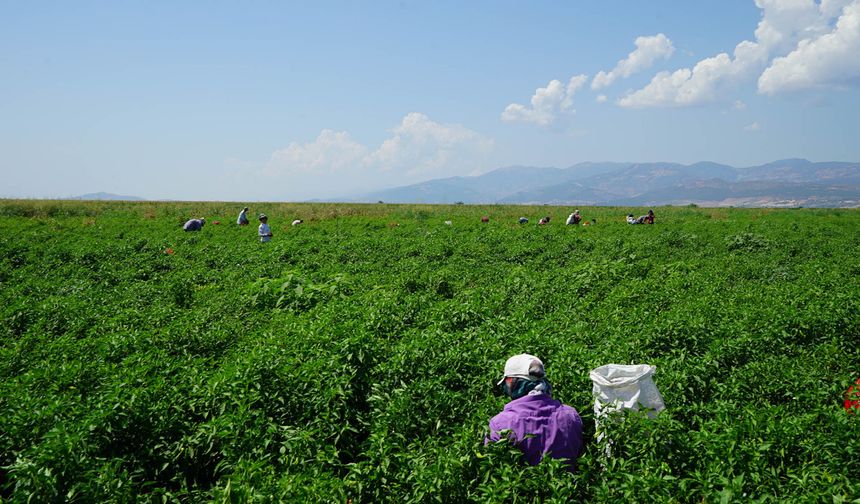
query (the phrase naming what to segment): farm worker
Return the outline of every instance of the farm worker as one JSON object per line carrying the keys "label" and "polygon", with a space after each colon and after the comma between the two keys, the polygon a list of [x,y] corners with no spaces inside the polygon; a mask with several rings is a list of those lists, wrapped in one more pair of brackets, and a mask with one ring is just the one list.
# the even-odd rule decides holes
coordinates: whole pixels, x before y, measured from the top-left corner
{"label": "farm worker", "polygon": [[646,224],[654,224],[654,213],[652,209],[649,209],[648,214],[639,218]]}
{"label": "farm worker", "polygon": [[237,221],[237,225],[243,226],[249,224],[249,221],[247,217],[247,213],[250,209],[248,207],[244,207],[241,211],[238,217]]}
{"label": "farm worker", "polygon": [[489,217],[487,216],[482,216],[481,218],[481,222],[484,223],[488,223],[489,221]]}
{"label": "farm worker", "polygon": [[264,214],[260,214],[259,217],[260,224],[258,230],[258,234],[260,237],[260,241],[264,243],[269,242],[273,235],[269,226],[267,222],[267,216]]}
{"label": "farm worker", "polygon": [[294,226],[295,226],[299,225],[303,223],[303,220],[299,219],[295,219],[297,220],[292,221],[291,225]]}
{"label": "farm worker", "polygon": [[550,383],[546,380],[544,365],[537,357],[527,354],[520,354],[509,358],[505,365],[503,379],[496,384],[503,387],[504,393],[512,399],[504,407],[503,411],[489,421],[489,438],[485,442],[501,440],[501,431],[509,431],[510,440],[523,451],[524,457],[529,464],[537,465],[545,455],[558,459],[566,459],[573,470],[573,463],[580,454],[583,442],[581,418],[575,409],[552,398]]}
{"label": "farm worker", "polygon": [[654,224],[654,215],[653,210],[649,210],[648,214],[639,217],[634,219],[632,214],[628,215],[627,220],[629,224]]}
{"label": "farm worker", "polygon": [[526,224],[530,221],[525,217],[520,217],[518,220],[519,224]]}
{"label": "farm worker", "polygon": [[582,219],[578,209],[574,211],[576,212],[570,214],[566,221],[566,225],[578,225]]}
{"label": "farm worker", "polygon": [[544,225],[549,223],[550,221],[550,216],[545,216],[545,217],[539,220],[538,224],[540,225]]}
{"label": "farm worker", "polygon": [[197,219],[191,219],[186,222],[183,226],[183,228],[186,232],[191,231],[197,231],[201,230],[205,223],[205,218],[199,218]]}

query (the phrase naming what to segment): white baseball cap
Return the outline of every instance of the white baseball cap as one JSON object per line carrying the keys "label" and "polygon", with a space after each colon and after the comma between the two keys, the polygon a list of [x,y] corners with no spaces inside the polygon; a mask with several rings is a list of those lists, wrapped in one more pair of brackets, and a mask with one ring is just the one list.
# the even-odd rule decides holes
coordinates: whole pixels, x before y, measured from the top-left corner
{"label": "white baseball cap", "polygon": [[532,381],[540,379],[545,376],[545,370],[542,361],[538,358],[529,354],[520,354],[511,357],[506,361],[503,378],[496,384],[501,385],[507,377],[525,378]]}

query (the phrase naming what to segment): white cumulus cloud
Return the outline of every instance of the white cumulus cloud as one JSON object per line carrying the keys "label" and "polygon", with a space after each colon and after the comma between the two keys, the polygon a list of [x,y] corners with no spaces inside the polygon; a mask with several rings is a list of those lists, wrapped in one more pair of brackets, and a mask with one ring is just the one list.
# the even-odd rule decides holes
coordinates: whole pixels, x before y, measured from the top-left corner
{"label": "white cumulus cloud", "polygon": [[714,101],[724,89],[752,76],[754,72],[765,64],[767,55],[766,49],[756,42],[744,41],[736,46],[733,56],[723,53],[701,60],[692,68],[682,68],[672,72],[664,71],[655,75],[646,87],[622,97],[618,102],[622,107],[688,106]]}
{"label": "white cumulus cloud", "polygon": [[586,75],[578,75],[571,78],[566,86],[560,80],[553,80],[545,87],[536,90],[530,101],[530,107],[515,103],[507,106],[501,115],[502,120],[510,122],[531,122],[544,126],[551,124],[559,113],[574,113],[573,104],[573,98],[578,89],[589,79]]}
{"label": "white cumulus cloud", "polygon": [[408,179],[412,179],[470,173],[481,168],[479,160],[485,158],[492,150],[494,145],[493,141],[461,125],[443,125],[430,120],[426,115],[419,113],[410,113],[403,118],[401,124],[391,130],[392,136],[384,141],[378,149],[368,155],[364,160],[365,165],[379,171],[390,172],[394,171]]}
{"label": "white cumulus cloud", "polygon": [[672,41],[662,33],[652,36],[640,36],[635,39],[636,49],[630,53],[625,59],[619,60],[615,67],[608,72],[600,71],[594,78],[591,85],[592,90],[596,90],[611,85],[617,78],[624,78],[651,67],[659,58],[668,59],[675,51]]}
{"label": "white cumulus cloud", "polygon": [[437,123],[422,113],[413,112],[406,115],[399,124],[390,130],[391,135],[375,148],[370,148],[356,141],[345,131],[323,130],[314,141],[303,143],[294,142],[285,148],[274,151],[258,176],[269,185],[282,185],[281,193],[286,197],[303,199],[334,196],[417,182],[432,178],[471,174],[485,170],[494,145],[493,140],[461,125]]}
{"label": "white cumulus cloud", "polygon": [[618,101],[619,105],[626,107],[687,106],[711,102],[723,98],[727,91],[752,80],[765,69],[773,56],[783,55],[809,42],[803,41],[819,39],[832,31],[832,19],[849,4],[857,4],[860,0],[820,0],[756,0],[756,4],[762,11],[762,17],[755,31],[755,41],[745,40],[737,44],[732,54],[723,53],[701,60],[691,68],[682,68],[672,72],[660,72],[643,88],[627,94]]}
{"label": "white cumulus cloud", "polygon": [[844,8],[831,31],[801,40],[795,49],[785,56],[776,58],[758,79],[758,89],[760,93],[769,94],[833,85],[840,85],[860,80],[860,2],[854,2]]}
{"label": "white cumulus cloud", "polygon": [[346,132],[336,132],[325,128],[314,141],[302,144],[294,142],[287,147],[273,152],[264,172],[270,175],[277,175],[286,172],[291,172],[297,174],[331,175],[360,170],[363,160],[367,154],[367,148],[351,139],[350,135]]}

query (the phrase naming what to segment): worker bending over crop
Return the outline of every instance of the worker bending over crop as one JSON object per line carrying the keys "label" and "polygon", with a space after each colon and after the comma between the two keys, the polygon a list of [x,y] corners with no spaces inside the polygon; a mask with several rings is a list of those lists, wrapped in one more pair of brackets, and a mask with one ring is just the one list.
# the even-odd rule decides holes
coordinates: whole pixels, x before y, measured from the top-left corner
{"label": "worker bending over crop", "polygon": [[654,213],[652,209],[649,209],[648,214],[641,217],[640,218],[644,224],[654,224]]}
{"label": "worker bending over crop", "polygon": [[578,209],[577,210],[569,215],[566,221],[566,225],[579,225],[582,219]]}
{"label": "worker bending over crop", "polygon": [[654,224],[654,213],[652,209],[649,209],[648,214],[640,216],[639,218],[634,218],[632,213],[627,216],[627,224]]}
{"label": "worker bending over crop", "polygon": [[249,224],[249,220],[247,216],[247,212],[249,211],[249,207],[244,207],[241,211],[237,219],[237,225],[243,226]]}
{"label": "worker bending over crop", "polygon": [[205,224],[205,218],[201,218],[188,220],[183,226],[184,231],[200,231]]}
{"label": "worker bending over crop", "polygon": [[530,465],[537,465],[546,454],[552,458],[568,460],[571,471],[582,448],[582,420],[575,409],[552,398],[550,385],[545,376],[544,364],[537,357],[527,354],[520,354],[509,358],[505,364],[504,377],[497,383],[511,400],[506,404],[502,412],[492,418],[489,423],[490,434],[488,440],[499,441],[503,431],[508,431],[508,438],[523,451],[523,456]]}

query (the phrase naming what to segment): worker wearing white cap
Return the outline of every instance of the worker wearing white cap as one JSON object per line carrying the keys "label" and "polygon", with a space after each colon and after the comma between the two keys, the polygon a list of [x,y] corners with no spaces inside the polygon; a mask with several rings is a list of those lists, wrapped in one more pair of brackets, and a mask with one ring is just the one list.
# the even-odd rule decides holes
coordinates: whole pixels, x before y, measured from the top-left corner
{"label": "worker wearing white cap", "polygon": [[550,384],[546,378],[544,366],[541,360],[530,354],[519,354],[508,359],[505,365],[503,378],[496,384],[503,387],[504,393],[512,399],[505,406],[502,412],[492,418],[489,423],[490,433],[489,440],[497,441],[501,439],[501,432],[508,431],[510,439],[523,451],[525,459],[532,465],[537,465],[546,454],[553,458],[569,460],[571,469],[582,448],[582,421],[576,410],[552,398]]}

